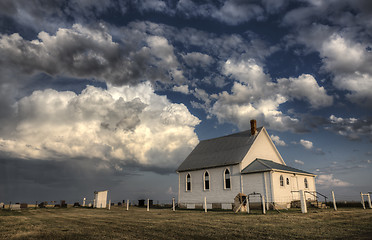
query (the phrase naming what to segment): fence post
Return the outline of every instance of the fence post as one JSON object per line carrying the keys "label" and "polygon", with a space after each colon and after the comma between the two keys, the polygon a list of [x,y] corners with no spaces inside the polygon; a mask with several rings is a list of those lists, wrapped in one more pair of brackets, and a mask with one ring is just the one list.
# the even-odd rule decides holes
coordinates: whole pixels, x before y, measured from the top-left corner
{"label": "fence post", "polygon": [[365,209],[365,205],[363,193],[361,192],[360,191],[361,199],[361,204],[362,202],[363,209]]}
{"label": "fence post", "polygon": [[205,196],[204,198],[204,204],[205,212],[207,212],[207,201]]}
{"label": "fence post", "polygon": [[127,202],[126,206],[127,204],[127,209],[126,209],[128,212],[129,208],[129,200],[128,198]]}
{"label": "fence post", "polygon": [[250,212],[249,203],[248,195],[246,198],[247,214],[251,213]]}
{"label": "fence post", "polygon": [[175,199],[176,198],[172,197],[172,210],[175,211]]}
{"label": "fence post", "polygon": [[301,205],[301,209],[302,213],[307,213],[307,207],[305,198],[304,193],[304,191],[303,190],[299,190]]}
{"label": "fence post", "polygon": [[370,208],[372,208],[371,202],[370,193],[368,193],[367,197],[368,196],[369,209]]}
{"label": "fence post", "polygon": [[266,214],[265,202],[265,198],[266,197],[262,196],[262,202],[263,210],[262,208],[263,214]]}
{"label": "fence post", "polygon": [[333,201],[334,210],[337,211],[336,200],[335,201],[334,191],[332,191],[332,195]]}
{"label": "fence post", "polygon": [[149,211],[149,199],[147,199],[147,211]]}

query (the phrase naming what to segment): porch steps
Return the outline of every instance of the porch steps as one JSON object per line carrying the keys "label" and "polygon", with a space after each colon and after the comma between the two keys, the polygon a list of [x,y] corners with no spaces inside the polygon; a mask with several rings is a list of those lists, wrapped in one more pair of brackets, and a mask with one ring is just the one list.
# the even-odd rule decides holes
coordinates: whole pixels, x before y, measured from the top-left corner
{"label": "porch steps", "polygon": [[[307,207],[310,207],[324,209],[329,207],[324,203],[322,202],[312,201],[306,201],[307,203]],[[291,207],[294,208],[300,208],[301,206],[301,204],[299,200],[296,200],[291,202]]]}
{"label": "porch steps", "polygon": [[323,209],[328,208],[328,207],[325,203],[321,202],[313,201],[307,201],[309,202],[311,207],[313,207]]}

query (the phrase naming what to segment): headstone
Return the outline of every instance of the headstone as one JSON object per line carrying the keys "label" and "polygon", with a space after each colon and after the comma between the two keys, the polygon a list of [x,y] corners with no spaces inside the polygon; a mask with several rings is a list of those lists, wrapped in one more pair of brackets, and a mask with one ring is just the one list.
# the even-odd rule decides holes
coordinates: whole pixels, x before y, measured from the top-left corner
{"label": "headstone", "polygon": [[246,202],[247,196],[247,195],[240,193],[238,193],[234,199],[234,203],[233,210],[235,212],[239,211],[244,212],[248,211],[247,210]]}
{"label": "headstone", "polygon": [[47,202],[42,202],[38,204],[38,207],[41,208],[45,208],[47,206]]}
{"label": "headstone", "polygon": [[10,207],[11,210],[21,210],[21,205],[17,203],[15,204],[11,204]]}
{"label": "headstone", "polygon": [[145,205],[145,199],[141,199],[139,200],[138,201],[138,206],[140,207],[144,207]]}
{"label": "headstone", "polygon": [[0,204],[0,209],[3,209],[5,205],[4,204],[2,201]]}
{"label": "headstone", "polygon": [[121,206],[123,204],[120,202],[118,202],[118,206]]}
{"label": "headstone", "polygon": [[26,203],[21,203],[20,206],[21,209],[27,209],[28,208],[28,204]]}
{"label": "headstone", "polygon": [[75,202],[73,206],[74,207],[80,207],[80,203],[79,202]]}
{"label": "headstone", "polygon": [[65,200],[61,200],[60,206],[63,208],[67,208],[67,204],[66,204]]}

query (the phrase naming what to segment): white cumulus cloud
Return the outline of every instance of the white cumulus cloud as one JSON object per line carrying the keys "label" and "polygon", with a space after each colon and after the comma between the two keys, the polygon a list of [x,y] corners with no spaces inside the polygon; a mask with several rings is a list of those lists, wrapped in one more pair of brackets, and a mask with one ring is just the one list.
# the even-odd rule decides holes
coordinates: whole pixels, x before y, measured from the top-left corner
{"label": "white cumulus cloud", "polygon": [[214,59],[210,56],[209,55],[198,52],[190,52],[192,53],[187,53],[187,54],[183,56],[183,58],[185,62],[188,66],[194,67],[198,67],[198,66],[202,67],[206,67],[214,62]]}
{"label": "white cumulus cloud", "polygon": [[60,92],[50,89],[34,92],[29,96],[22,98],[17,102],[13,120],[14,126],[0,137],[0,151],[5,152],[10,156],[18,158],[47,160],[80,159],[97,159],[116,163],[116,169],[120,169],[127,164],[133,164],[145,167],[174,168],[179,161],[185,158],[199,141],[193,129],[201,121],[191,114],[184,104],[172,104],[166,97],[156,95],[150,84],[144,83],[134,87],[125,86],[121,87],[108,86],[107,90],[95,87],[89,86],[79,94],[67,91]]}
{"label": "white cumulus cloud", "polygon": [[313,143],[310,141],[301,139],[299,143],[304,147],[307,149],[312,149],[313,147]]}
{"label": "white cumulus cloud", "polygon": [[286,143],[282,140],[281,140],[279,136],[272,135],[270,136],[274,143],[279,146],[286,146]]}
{"label": "white cumulus cloud", "polygon": [[217,99],[209,113],[215,115],[220,122],[229,122],[235,124],[241,129],[245,129],[249,128],[249,119],[255,118],[260,122],[271,128],[284,131],[292,129],[293,130],[300,124],[298,119],[289,114],[283,113],[280,109],[281,104],[298,99],[308,101],[311,107],[316,108],[328,106],[332,104],[333,98],[327,94],[324,88],[319,86],[313,76],[304,74],[297,78],[279,79],[276,84],[267,73],[264,72],[263,67],[258,64],[254,59],[242,60],[238,60],[228,59],[223,66],[223,73],[227,76],[235,80],[230,92],[224,91],[215,97]]}
{"label": "white cumulus cloud", "polygon": [[304,165],[304,162],[300,160],[296,160],[298,159],[294,160],[295,163],[302,165]]}
{"label": "white cumulus cloud", "polygon": [[189,94],[190,92],[188,85],[182,85],[180,86],[174,86],[172,89],[173,91],[178,92],[185,94]]}
{"label": "white cumulus cloud", "polygon": [[322,188],[333,187],[345,187],[352,186],[352,184],[341,180],[334,177],[333,174],[324,174],[326,175],[321,175],[317,176],[316,181],[316,183],[322,187]]}
{"label": "white cumulus cloud", "polygon": [[333,104],[333,100],[332,96],[328,96],[324,88],[319,86],[316,80],[312,75],[307,74],[303,74],[296,78],[286,78],[278,79],[278,86],[283,89],[280,90],[285,94],[288,94],[289,97],[296,99],[302,99],[306,100],[310,103],[311,107],[316,108],[329,106]]}
{"label": "white cumulus cloud", "polygon": [[[371,107],[372,97],[371,91],[368,90],[372,88],[372,70],[370,67],[372,63],[372,56],[369,51],[370,47],[370,41],[358,35],[360,26],[355,29],[350,28],[346,31],[339,31],[340,28],[319,24],[313,24],[311,27],[299,32],[298,41],[306,45],[319,53],[323,63],[322,70],[332,74],[332,82],[335,87],[340,90],[346,91],[346,97],[352,102]],[[347,22],[351,21],[348,18]]]}

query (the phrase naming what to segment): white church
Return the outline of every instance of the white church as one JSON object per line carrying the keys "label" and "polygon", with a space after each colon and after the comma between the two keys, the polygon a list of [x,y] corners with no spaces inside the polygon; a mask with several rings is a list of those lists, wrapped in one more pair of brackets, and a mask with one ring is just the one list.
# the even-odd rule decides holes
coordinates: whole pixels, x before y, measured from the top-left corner
{"label": "white church", "polygon": [[213,208],[232,209],[235,196],[240,193],[247,194],[258,193],[265,197],[266,204],[280,208],[289,208],[292,202],[300,199],[298,190],[305,190],[305,198],[308,200],[314,200],[316,191],[315,182],[315,175],[304,171],[287,166],[281,156],[264,127],[256,128],[256,120],[251,120],[251,128],[250,130],[208,140],[201,141],[182,163],[177,170],[179,181],[178,203],[180,207],[189,208],[202,208],[205,196],[207,200],[207,208]]}

